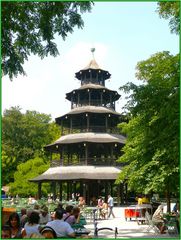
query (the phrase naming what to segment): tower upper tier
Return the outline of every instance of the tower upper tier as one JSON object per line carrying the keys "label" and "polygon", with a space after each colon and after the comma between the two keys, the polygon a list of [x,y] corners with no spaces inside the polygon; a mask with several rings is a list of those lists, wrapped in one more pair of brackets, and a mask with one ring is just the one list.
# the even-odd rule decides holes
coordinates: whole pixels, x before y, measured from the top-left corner
{"label": "tower upper tier", "polygon": [[99,66],[95,60],[96,59],[92,59],[88,65],[83,69],[76,73],[75,72],[75,77],[79,80],[81,81],[81,85],[88,84],[88,83],[99,84],[105,86],[105,80],[109,79],[111,75],[109,72],[102,69]]}

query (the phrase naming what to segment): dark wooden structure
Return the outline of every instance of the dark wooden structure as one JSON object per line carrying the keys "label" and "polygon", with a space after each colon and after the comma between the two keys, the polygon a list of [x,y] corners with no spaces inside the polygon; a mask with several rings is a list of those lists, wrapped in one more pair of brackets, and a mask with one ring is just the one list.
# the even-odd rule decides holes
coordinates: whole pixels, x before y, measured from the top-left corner
{"label": "dark wooden structure", "polygon": [[90,204],[92,198],[96,198],[100,195],[105,196],[111,194],[118,199],[118,203],[123,202],[123,192],[126,186],[120,185],[115,185],[114,183],[121,169],[121,164],[116,162],[121,154],[121,149],[125,142],[125,136],[120,134],[116,126],[121,120],[121,115],[115,111],[115,103],[120,97],[117,91],[113,91],[105,87],[105,81],[110,78],[111,74],[107,71],[101,69],[93,58],[87,67],[75,74],[76,78],[80,81],[81,87],[66,94],[66,99],[71,102],[71,111],[60,117],[56,118],[56,123],[60,125],[62,135],[58,140],[51,144],[46,146],[45,149],[50,152],[59,154],[59,159],[55,160],[51,160],[51,166],[46,172],[30,181],[37,182],[39,187],[39,197],[41,197],[41,184],[44,182],[51,182],[53,187],[54,197],[56,197],[56,189],[59,189],[60,201],[62,198],[62,184],[66,185],[67,199],[70,199],[72,193],[79,193],[85,197],[87,204]]}

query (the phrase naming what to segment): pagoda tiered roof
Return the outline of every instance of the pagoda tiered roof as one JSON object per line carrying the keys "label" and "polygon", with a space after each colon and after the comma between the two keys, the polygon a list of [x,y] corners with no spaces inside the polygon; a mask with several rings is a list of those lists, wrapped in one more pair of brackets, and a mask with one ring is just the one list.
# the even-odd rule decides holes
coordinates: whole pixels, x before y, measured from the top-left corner
{"label": "pagoda tiered roof", "polygon": [[115,95],[114,98],[115,101],[119,99],[120,98],[120,94],[118,94],[118,92],[114,90],[111,90],[102,85],[98,84],[86,83],[88,84],[84,84],[79,88],[75,89],[70,92],[69,91],[66,95],[66,99],[71,100],[71,98],[72,94],[76,94],[74,93],[79,92],[87,89],[91,90],[89,89],[96,90],[103,90],[104,94],[112,92],[110,93],[113,93]]}
{"label": "pagoda tiered roof", "polygon": [[104,107],[98,106],[81,106],[83,107],[78,107],[73,109],[67,113],[55,119],[57,124],[58,123],[62,120],[61,119],[67,118],[66,117],[69,115],[84,114],[89,113],[104,114],[102,113],[106,114],[110,114],[114,115],[121,116],[121,114],[117,112],[112,109]]}
{"label": "pagoda tiered roof", "polygon": [[101,69],[95,60],[96,59],[92,59],[89,63],[83,70],[92,69],[99,69],[97,70]]}
{"label": "pagoda tiered roof", "polygon": [[124,144],[126,139],[123,135],[116,134],[102,133],[90,132],[86,132],[88,133],[78,133],[70,134],[62,136],[52,144],[45,146],[47,147],[52,146],[58,144],[67,144],[85,142],[102,143],[119,143]]}
{"label": "pagoda tiered roof", "polygon": [[120,168],[119,167],[105,166],[61,166],[59,167],[54,167],[50,168],[45,172],[37,177],[34,178],[29,181],[31,181],[35,182],[42,181],[63,180],[69,180],[86,179],[109,180],[115,180],[120,172]]}
{"label": "pagoda tiered roof", "polygon": [[81,80],[81,78],[82,74],[88,72],[92,70],[94,73],[94,71],[98,72],[102,75],[105,80],[110,78],[111,74],[108,71],[101,69],[95,60],[96,59],[92,59],[86,67],[79,71],[75,73],[76,78],[80,80]]}

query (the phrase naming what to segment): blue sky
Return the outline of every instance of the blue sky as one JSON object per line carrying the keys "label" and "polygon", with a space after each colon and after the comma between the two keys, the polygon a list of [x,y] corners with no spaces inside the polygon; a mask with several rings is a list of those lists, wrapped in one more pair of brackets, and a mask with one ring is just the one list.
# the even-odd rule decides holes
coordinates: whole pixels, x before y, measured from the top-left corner
{"label": "blue sky", "polygon": [[[96,47],[95,58],[97,62],[102,69],[107,70],[112,74],[110,81],[106,81],[106,87],[119,92],[119,87],[131,81],[137,84],[142,83],[135,78],[135,69],[137,62],[148,59],[151,55],[164,50],[169,51],[173,54],[179,53],[179,36],[170,33],[170,29],[168,25],[168,21],[160,18],[156,10],[158,5],[154,2],[95,2],[91,12],[82,15],[84,22],[84,29],[79,29],[75,28],[73,34],[69,34],[65,42],[59,37],[55,38],[60,54],[57,58],[49,57],[43,60],[32,55],[24,65],[27,76],[19,76],[11,82],[7,77],[3,77],[2,84],[2,110],[19,105],[23,111],[30,110],[35,110],[42,113],[51,114],[53,119],[64,114],[70,110],[70,102],[65,99],[65,94],[76,88],[80,87],[80,82],[74,78],[75,73],[85,67],[92,58],[90,47]],[[122,106],[126,103],[123,95],[116,105],[116,110],[122,113]]]}

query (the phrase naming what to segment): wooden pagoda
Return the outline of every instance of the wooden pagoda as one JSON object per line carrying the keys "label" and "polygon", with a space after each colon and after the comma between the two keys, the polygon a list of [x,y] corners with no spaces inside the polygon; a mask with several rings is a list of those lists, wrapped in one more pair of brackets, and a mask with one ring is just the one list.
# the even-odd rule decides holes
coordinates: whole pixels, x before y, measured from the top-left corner
{"label": "wooden pagoda", "polygon": [[45,147],[46,150],[59,155],[59,159],[51,161],[50,167],[47,171],[31,180],[30,181],[38,183],[38,194],[41,199],[41,184],[44,182],[51,182],[53,189],[53,195],[56,199],[57,191],[61,201],[62,199],[62,186],[66,187],[66,192],[67,200],[71,198],[72,193],[80,193],[85,199],[87,204],[90,204],[92,198],[96,198],[101,195],[106,197],[109,193],[118,198],[118,203],[123,202],[123,198],[124,186],[114,184],[121,170],[121,164],[116,162],[121,154],[121,149],[125,142],[125,136],[121,135],[116,127],[121,121],[121,115],[115,111],[115,103],[120,97],[117,91],[113,91],[105,87],[105,81],[110,78],[111,74],[107,71],[101,69],[98,65],[93,57],[88,66],[74,74],[81,84],[80,88],[73,90],[66,94],[66,99],[71,102],[71,111],[64,115],[56,118],[56,123],[61,126],[61,137],[53,143]]}

